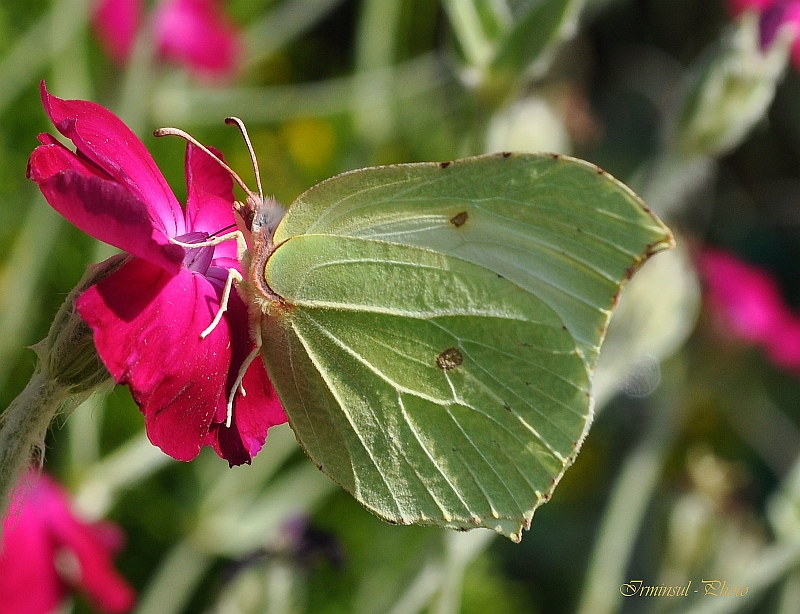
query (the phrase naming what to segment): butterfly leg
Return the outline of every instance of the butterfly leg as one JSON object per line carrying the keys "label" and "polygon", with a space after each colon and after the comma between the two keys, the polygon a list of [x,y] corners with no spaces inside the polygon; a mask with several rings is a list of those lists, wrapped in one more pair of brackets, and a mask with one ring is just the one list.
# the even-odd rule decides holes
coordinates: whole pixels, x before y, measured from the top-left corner
{"label": "butterfly leg", "polygon": [[243,386],[243,379],[248,368],[259,355],[261,348],[261,339],[260,320],[254,324],[254,335],[255,347],[248,355],[243,362],[240,368],[233,386],[229,395],[227,406],[227,412],[226,427],[230,428],[232,423],[233,407],[233,402],[237,391],[241,390],[242,396],[246,396],[246,392]]}
{"label": "butterfly leg", "polygon": [[230,268],[228,271],[228,276],[223,291],[220,303],[220,306],[212,322],[200,335],[202,340],[214,330],[221,320],[222,317],[227,310],[231,289],[234,283],[242,282],[243,278],[237,269]]}
{"label": "butterfly leg", "polygon": [[[256,346],[248,355],[243,362],[238,372],[227,401],[227,410],[226,427],[231,428],[233,413],[233,403],[237,392],[241,391],[242,396],[246,396],[243,381],[246,371],[259,354],[261,346],[260,327],[260,321],[256,326],[256,334],[254,335]],[[235,240],[237,244],[237,255],[240,263],[248,250],[245,237],[239,230],[212,238],[206,241],[197,243],[187,243],[171,238],[170,242],[188,249],[192,249],[215,246],[229,240]],[[216,327],[227,309],[231,290],[234,283],[241,283],[244,279],[237,269],[230,268],[228,272],[228,276],[224,287],[219,309],[212,322],[201,334],[201,338],[208,336]]]}
{"label": "butterfly leg", "polygon": [[[247,250],[246,240],[242,232],[237,230],[226,234],[210,238],[206,241],[195,243],[186,243],[173,238],[169,239],[171,243],[178,245],[187,249],[194,249],[215,246],[230,240],[235,240],[237,244],[237,255],[240,261]],[[207,337],[216,327],[227,309],[231,288],[234,282],[239,284],[243,279],[238,270],[230,268],[221,299],[220,307],[211,323],[200,335],[201,339]]]}

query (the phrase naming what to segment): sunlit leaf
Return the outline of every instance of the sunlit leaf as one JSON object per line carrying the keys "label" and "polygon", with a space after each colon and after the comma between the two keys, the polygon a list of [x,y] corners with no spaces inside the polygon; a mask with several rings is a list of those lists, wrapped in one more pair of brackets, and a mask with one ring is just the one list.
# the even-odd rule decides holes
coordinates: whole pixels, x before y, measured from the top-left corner
{"label": "sunlit leaf", "polygon": [[521,18],[517,20],[499,44],[488,69],[487,82],[484,87],[496,96],[505,96],[518,80],[533,73],[537,75],[546,70],[559,43],[577,30],[577,18],[585,0],[537,0]]}

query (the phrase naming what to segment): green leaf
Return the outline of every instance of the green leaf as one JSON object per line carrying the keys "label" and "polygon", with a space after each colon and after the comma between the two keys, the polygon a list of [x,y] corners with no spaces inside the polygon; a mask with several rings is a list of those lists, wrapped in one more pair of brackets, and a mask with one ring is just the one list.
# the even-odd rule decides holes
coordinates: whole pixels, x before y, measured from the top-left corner
{"label": "green leaf", "polygon": [[585,0],[537,0],[521,18],[517,20],[498,46],[490,65],[484,90],[496,96],[505,96],[521,77],[528,77],[532,71],[536,76],[546,71],[557,45],[576,31],[576,22]]}
{"label": "green leaf", "polygon": [[459,43],[464,57],[471,66],[483,68],[491,61],[498,40],[502,38],[508,29],[511,17],[507,7],[492,0],[445,0],[443,6]]}
{"label": "green leaf", "polygon": [[261,322],[264,361],[300,443],[312,461],[371,510],[390,522],[459,528],[488,527],[516,540],[574,459],[592,420],[590,378],[607,324],[623,282],[651,254],[672,244],[669,232],[624,185],[588,163],[559,156],[495,154],[440,164],[413,164],[357,170],[320,183],[295,200],[274,235],[275,248],[263,271],[266,283],[284,301],[269,308]]}
{"label": "green leaf", "polygon": [[549,46],[559,41],[564,34],[565,30],[574,29],[574,23],[578,13],[585,0],[537,0],[525,15],[515,23],[498,52],[492,64],[493,69],[503,69],[515,74],[524,70],[541,56]]}

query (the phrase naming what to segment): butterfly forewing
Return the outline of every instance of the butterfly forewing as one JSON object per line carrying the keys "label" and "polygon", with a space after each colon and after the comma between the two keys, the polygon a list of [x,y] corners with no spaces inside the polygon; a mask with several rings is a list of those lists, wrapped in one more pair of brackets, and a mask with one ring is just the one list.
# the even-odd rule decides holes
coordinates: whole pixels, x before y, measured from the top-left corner
{"label": "butterfly forewing", "polygon": [[275,234],[275,248],[262,272],[267,284],[284,302],[262,321],[265,363],[301,444],[313,461],[370,509],[391,522],[430,524],[460,528],[485,526],[516,539],[573,460],[591,422],[590,376],[612,309],[624,281],[651,254],[670,245],[670,233],[626,187],[589,164],[558,156],[499,154],[445,163],[383,167],[347,173],[315,186],[293,203]]}
{"label": "butterfly forewing", "polygon": [[566,157],[541,154],[495,154],[445,163],[389,166],[346,173],[312,188],[295,202],[275,235],[276,244],[294,235],[313,233],[364,237],[420,247],[455,256],[487,268],[511,280],[551,305],[573,335],[589,366],[593,368],[621,284],[649,254],[666,246],[667,230],[630,190],[593,165]]}

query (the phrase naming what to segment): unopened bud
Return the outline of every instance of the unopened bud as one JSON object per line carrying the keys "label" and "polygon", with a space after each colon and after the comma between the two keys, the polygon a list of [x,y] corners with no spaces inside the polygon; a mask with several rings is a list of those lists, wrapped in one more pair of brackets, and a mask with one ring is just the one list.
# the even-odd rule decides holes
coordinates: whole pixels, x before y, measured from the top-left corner
{"label": "unopened bud", "polygon": [[43,450],[45,434],[52,420],[65,405],[76,405],[85,400],[98,387],[113,380],[98,356],[94,345],[92,332],[79,316],[75,304],[79,296],[89,288],[120,268],[130,257],[122,253],[96,265],[90,265],[79,283],[70,293],[57,314],[46,338],[33,347],[39,358],[37,369],[27,386],[12,402],[0,418],[0,517],[8,505],[8,495],[19,475],[30,466],[38,451]]}
{"label": "unopened bud", "polygon": [[790,28],[782,28],[766,49],[762,47],[758,16],[754,13],[746,13],[735,27],[731,29],[712,53],[708,54],[695,70],[694,79],[683,102],[677,126],[677,149],[684,154],[721,156],[740,144],[765,113],[774,98],[775,90],[786,66],[794,33]]}
{"label": "unopened bud", "polygon": [[47,337],[33,347],[39,357],[41,371],[67,392],[71,394],[79,394],[91,391],[112,378],[100,359],[95,348],[92,331],[79,315],[76,308],[76,302],[82,293],[120,268],[130,258],[125,254],[120,254],[88,267],[82,279],[70,293],[59,310],[51,326]]}

